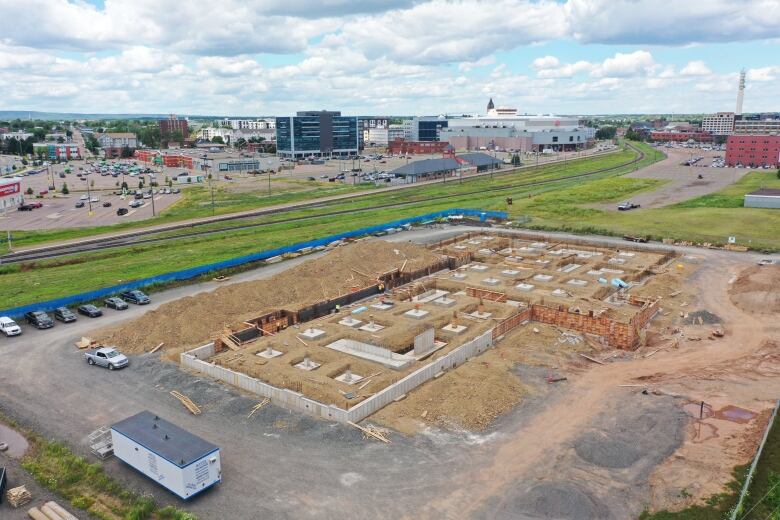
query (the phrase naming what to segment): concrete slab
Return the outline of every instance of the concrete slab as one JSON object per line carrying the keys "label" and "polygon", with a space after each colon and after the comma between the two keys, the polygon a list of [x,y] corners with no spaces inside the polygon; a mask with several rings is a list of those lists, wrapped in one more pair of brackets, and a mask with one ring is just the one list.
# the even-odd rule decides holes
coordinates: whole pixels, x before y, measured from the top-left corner
{"label": "concrete slab", "polygon": [[617,274],[623,274],[625,271],[617,269],[602,268],[601,271],[602,273]]}
{"label": "concrete slab", "polygon": [[508,277],[513,277],[517,276],[520,272],[519,270],[511,269],[504,269],[506,270],[502,270],[500,274],[503,276]]}
{"label": "concrete slab", "polygon": [[478,319],[482,319],[484,320],[489,319],[492,315],[493,314],[489,312],[485,312],[475,311],[471,313],[468,315]]}
{"label": "concrete slab", "polygon": [[375,333],[380,331],[384,329],[386,327],[385,326],[377,324],[373,322],[367,324],[360,327],[359,326],[359,330],[371,333]]}
{"label": "concrete slab", "polygon": [[428,303],[449,294],[449,291],[437,289],[433,289],[420,294],[413,297],[412,301],[416,303]]}
{"label": "concrete slab", "polygon": [[548,282],[552,281],[554,277],[551,275],[542,274],[538,274],[533,277],[533,281],[534,280],[541,282]]}
{"label": "concrete slab", "polygon": [[635,253],[631,252],[626,252],[624,251],[619,253],[618,252],[619,256],[630,258],[635,257]]}
{"label": "concrete slab", "polygon": [[339,324],[350,328],[354,328],[358,326],[362,323],[364,323],[360,320],[356,319],[352,317],[346,317],[344,318],[338,322]]}
{"label": "concrete slab", "polygon": [[591,270],[587,272],[587,275],[592,276],[600,277],[603,273],[602,270]]}
{"label": "concrete slab", "polygon": [[316,362],[307,357],[304,360],[294,366],[299,369],[307,371],[311,371],[316,369],[320,367],[321,363]]}
{"label": "concrete slab", "polygon": [[519,289],[519,290],[527,292],[533,290],[535,286],[536,285],[524,283],[520,283],[515,286],[515,288]]}
{"label": "concrete slab", "polygon": [[405,368],[415,360],[413,356],[402,354],[398,354],[379,346],[355,340],[343,338],[326,345],[326,348],[343,353],[369,361],[377,363],[389,368],[397,370]]}
{"label": "concrete slab", "polygon": [[626,262],[627,261],[623,258],[612,258],[608,259],[608,261],[609,264],[625,264]]}
{"label": "concrete slab", "polygon": [[483,279],[481,282],[482,284],[491,286],[495,286],[500,284],[500,280],[495,278],[490,277],[490,278]]}
{"label": "concrete slab", "polygon": [[432,302],[433,304],[445,307],[451,307],[455,305],[456,304],[456,300],[452,298],[444,297],[440,297],[442,298],[438,298]]}
{"label": "concrete slab", "polygon": [[314,328],[309,328],[298,334],[307,339],[314,340],[325,336],[325,331],[320,329]]}
{"label": "concrete slab", "polygon": [[558,271],[565,273],[570,273],[576,270],[581,267],[582,267],[582,264],[570,263],[572,264],[567,264],[559,268],[558,267]]}
{"label": "concrete slab", "polygon": [[542,266],[547,266],[550,262],[549,260],[545,260],[539,259],[535,261],[535,264]]}
{"label": "concrete slab", "polygon": [[480,264],[470,265],[470,269],[477,272],[486,272],[489,268],[488,266]]}
{"label": "concrete slab", "polygon": [[393,308],[394,306],[395,305],[389,302],[378,302],[380,303],[375,303],[370,305],[371,308],[379,310],[388,310]]}
{"label": "concrete slab", "polygon": [[467,278],[467,275],[464,273],[453,273],[450,277],[456,280],[463,280]]}
{"label": "concrete slab", "polygon": [[275,350],[269,345],[265,350],[257,353],[256,355],[267,359],[271,359],[277,357],[282,356],[283,352]]}
{"label": "concrete slab", "polygon": [[349,385],[352,385],[362,380],[365,377],[355,374],[350,371],[346,371],[335,378],[336,380]]}
{"label": "concrete slab", "polygon": [[569,293],[562,289],[559,288],[554,290],[550,293],[554,296],[559,297],[565,297],[567,298],[572,296]]}
{"label": "concrete slab", "polygon": [[587,285],[588,283],[587,281],[579,279],[572,279],[567,282],[567,283],[574,286],[583,287]]}
{"label": "concrete slab", "polygon": [[442,326],[442,331],[449,333],[456,334],[460,334],[464,332],[468,327],[464,325],[457,325],[449,324],[443,327]]}
{"label": "concrete slab", "polygon": [[414,319],[422,319],[429,315],[429,311],[421,309],[413,309],[404,313],[404,316]]}

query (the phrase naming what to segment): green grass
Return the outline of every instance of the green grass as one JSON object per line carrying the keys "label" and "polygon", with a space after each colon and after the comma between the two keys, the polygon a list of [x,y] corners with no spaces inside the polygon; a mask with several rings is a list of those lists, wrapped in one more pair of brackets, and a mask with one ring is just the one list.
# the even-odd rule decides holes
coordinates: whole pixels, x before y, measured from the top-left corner
{"label": "green grass", "polygon": [[102,520],[196,520],[195,516],[185,511],[169,506],[161,508],[150,497],[143,497],[127,490],[117,481],[108,476],[99,462],[91,463],[84,458],[75,454],[63,443],[46,439],[34,432],[20,428],[14,421],[0,413],[0,421],[21,432],[29,443],[29,450],[22,460],[22,466],[39,484],[60,496],[74,508],[83,510]]}
{"label": "green grass", "polygon": [[[776,418],[768,436],[764,449],[758,463],[745,500],[742,506],[742,512],[739,518],[746,520],[770,519],[775,520],[780,519],[780,418]],[[741,516],[748,512],[747,516]]]}
{"label": "green grass", "polygon": [[742,208],[744,203],[744,195],[761,188],[780,188],[780,180],[774,171],[755,171],[745,175],[742,179],[720,191],[715,193],[706,195],[679,203],[674,207],[679,208]]}

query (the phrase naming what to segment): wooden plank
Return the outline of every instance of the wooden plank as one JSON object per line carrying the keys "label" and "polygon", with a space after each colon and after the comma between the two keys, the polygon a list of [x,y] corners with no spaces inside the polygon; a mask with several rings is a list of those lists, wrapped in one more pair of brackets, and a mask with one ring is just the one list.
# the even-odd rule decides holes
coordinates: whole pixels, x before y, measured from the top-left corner
{"label": "wooden plank", "polygon": [[164,344],[164,342],[162,342],[160,343],[150,351],[150,354],[152,354],[159,350]]}
{"label": "wooden plank", "polygon": [[255,405],[252,409],[247,418],[251,418],[257,411],[266,405],[270,402],[270,398],[264,398],[261,402]]}
{"label": "wooden plank", "polygon": [[169,393],[176,398],[194,415],[200,415],[201,411],[199,407],[188,397],[184,395],[177,391],[174,390]]}
{"label": "wooden plank", "polygon": [[582,353],[578,353],[580,356],[592,362],[602,365],[606,364],[605,363],[601,361],[586,355]]}
{"label": "wooden plank", "polygon": [[370,430],[372,429],[365,428],[353,422],[349,421],[348,420],[348,424],[362,431],[367,435],[375,438],[385,443],[389,444],[390,442],[389,440],[377,432]]}

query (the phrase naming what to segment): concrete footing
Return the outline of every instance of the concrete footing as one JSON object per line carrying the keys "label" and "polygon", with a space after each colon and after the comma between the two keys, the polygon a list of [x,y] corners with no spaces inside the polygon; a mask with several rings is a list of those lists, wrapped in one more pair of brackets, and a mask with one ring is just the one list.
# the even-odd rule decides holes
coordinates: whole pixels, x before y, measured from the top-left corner
{"label": "concrete footing", "polygon": [[270,346],[269,346],[264,350],[255,354],[266,359],[271,359],[283,355],[283,352],[275,350]]}
{"label": "concrete footing", "polygon": [[429,312],[421,309],[413,309],[404,313],[404,316],[414,319],[422,319],[429,315]]}
{"label": "concrete footing", "polygon": [[443,327],[442,326],[442,331],[454,334],[459,334],[465,331],[468,327],[464,325],[454,325],[451,323]]}
{"label": "concrete footing", "polygon": [[314,340],[325,336],[326,333],[323,330],[314,328],[309,328],[298,334],[307,339]]}

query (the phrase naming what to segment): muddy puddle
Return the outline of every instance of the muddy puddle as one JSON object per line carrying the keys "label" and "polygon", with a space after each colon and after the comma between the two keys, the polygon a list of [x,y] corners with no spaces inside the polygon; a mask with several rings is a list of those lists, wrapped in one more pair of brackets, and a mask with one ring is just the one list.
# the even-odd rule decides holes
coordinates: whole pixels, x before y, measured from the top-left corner
{"label": "muddy puddle", "polygon": [[19,458],[23,456],[29,447],[27,440],[20,434],[14,430],[3,424],[0,424],[0,445],[4,443],[7,445],[7,450],[1,453],[13,458]]}

